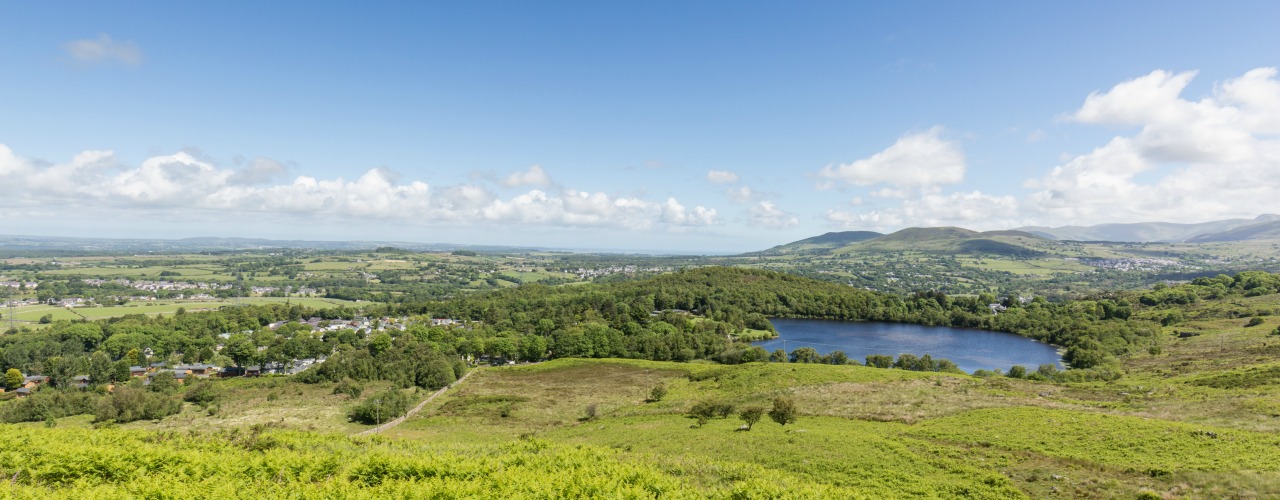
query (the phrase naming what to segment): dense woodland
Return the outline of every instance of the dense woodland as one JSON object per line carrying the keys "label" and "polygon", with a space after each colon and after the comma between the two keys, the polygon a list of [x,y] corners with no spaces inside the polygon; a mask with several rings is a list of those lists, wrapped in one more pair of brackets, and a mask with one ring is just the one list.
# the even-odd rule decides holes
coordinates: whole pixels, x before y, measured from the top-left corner
{"label": "dense woodland", "polygon": [[[682,361],[705,359],[726,363],[778,361],[857,363],[842,356],[818,356],[799,351],[780,356],[735,340],[732,334],[748,329],[771,330],[767,317],[901,322],[1006,331],[1062,346],[1072,370],[1054,375],[1063,380],[1116,378],[1116,360],[1136,350],[1159,351],[1160,327],[1184,320],[1186,303],[1280,292],[1280,276],[1257,271],[1197,280],[1189,284],[1057,303],[988,295],[952,297],[936,291],[900,296],[768,271],[733,268],[699,268],[638,280],[556,287],[535,284],[441,301],[372,305],[361,311],[340,308],[318,310],[287,304],[229,307],[220,310],[160,316],[135,315],[96,321],[59,321],[42,330],[22,330],[0,337],[0,371],[48,375],[53,388],[71,388],[75,375],[88,375],[94,386],[130,381],[129,367],[160,361],[243,366],[324,357],[329,359],[298,376],[305,382],[385,380],[401,387],[440,388],[452,382],[466,370],[466,360],[540,360],[565,357],[608,357]],[[103,419],[123,420],[164,413],[177,391],[125,387],[105,399],[133,401],[116,407],[77,395],[44,390],[21,405],[5,405],[2,417],[10,422],[94,411]],[[342,329],[321,333],[297,321],[314,317],[343,322],[361,314],[374,318],[407,318],[405,328]],[[949,364],[930,360],[927,366],[914,356],[894,363],[880,357],[866,360],[871,365],[921,370],[946,370]],[[430,318],[455,318],[459,325],[431,326]],[[281,321],[291,322],[272,330],[266,326]],[[1275,311],[1251,311],[1265,316]],[[135,406],[149,410],[130,413]]]}

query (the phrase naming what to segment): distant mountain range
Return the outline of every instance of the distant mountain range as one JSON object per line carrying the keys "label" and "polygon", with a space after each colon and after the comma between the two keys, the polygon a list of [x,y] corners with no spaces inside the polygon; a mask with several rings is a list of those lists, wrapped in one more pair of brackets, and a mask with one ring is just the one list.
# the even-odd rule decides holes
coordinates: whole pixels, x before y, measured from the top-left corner
{"label": "distant mountain range", "polygon": [[1126,242],[1216,242],[1280,238],[1280,215],[1266,214],[1253,219],[1234,219],[1188,224],[1161,222],[1116,224],[1103,224],[1091,226],[1033,227],[1015,228],[1048,239],[1058,240]]}
{"label": "distant mountain range", "polygon": [[1045,239],[1023,231],[997,231],[979,232],[956,227],[936,227],[932,228],[909,228],[888,234],[864,231],[834,232],[774,247],[759,253],[766,255],[836,254],[863,251],[902,251],[907,250],[946,253],[979,253],[1030,256],[1044,253],[1037,247],[1049,242]]}
{"label": "distant mountain range", "polygon": [[1178,242],[1201,243],[1280,239],[1280,216],[1268,214],[1252,219],[1234,219],[1191,224],[1156,222],[1151,223],[1105,224],[1092,226],[1024,227],[1011,230],[979,232],[956,227],[909,228],[888,234],[866,231],[831,232],[778,246],[756,253],[762,255],[836,254],[863,251],[898,251],[909,250],[944,253],[971,254],[978,253],[1029,256],[1042,254],[1051,240],[1111,242]]}
{"label": "distant mountain range", "polygon": [[198,237],[179,239],[115,239],[0,235],[0,249],[7,251],[62,252],[179,252],[278,249],[355,250],[369,250],[389,247],[417,251],[437,251],[470,250],[488,253],[506,253],[535,251],[529,248],[505,246],[470,245],[441,243],[429,244],[411,242],[278,240],[250,238]]}
{"label": "distant mountain range", "polygon": [[[944,253],[971,254],[977,253],[1031,256],[1043,254],[1053,240],[1104,242],[1130,242],[1203,243],[1260,240],[1280,240],[1280,215],[1267,214],[1251,219],[1232,219],[1190,224],[1160,222],[1052,227],[1023,227],[1010,230],[979,232],[956,227],[910,228],[887,234],[870,231],[829,232],[747,255],[835,254],[862,251],[896,251],[911,250]],[[470,250],[487,253],[518,253],[536,251],[600,252],[613,253],[605,250],[580,250],[506,246],[390,241],[332,241],[278,240],[251,238],[202,237],[178,239],[132,239],[86,238],[0,235],[0,250],[9,253],[143,252],[184,252],[275,249],[362,250],[390,247],[414,251],[437,251]],[[654,254],[642,251],[629,251],[625,253]]]}

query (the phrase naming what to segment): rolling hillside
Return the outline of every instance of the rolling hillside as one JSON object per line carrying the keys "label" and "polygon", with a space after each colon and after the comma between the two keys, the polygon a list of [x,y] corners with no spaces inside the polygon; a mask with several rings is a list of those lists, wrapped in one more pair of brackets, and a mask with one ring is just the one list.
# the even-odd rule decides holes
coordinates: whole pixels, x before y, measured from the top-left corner
{"label": "rolling hillside", "polygon": [[843,232],[830,232],[820,235],[777,246],[761,252],[768,255],[780,255],[804,253],[828,253],[834,249],[843,247],[856,243],[884,236],[882,233],[867,231],[845,231]]}

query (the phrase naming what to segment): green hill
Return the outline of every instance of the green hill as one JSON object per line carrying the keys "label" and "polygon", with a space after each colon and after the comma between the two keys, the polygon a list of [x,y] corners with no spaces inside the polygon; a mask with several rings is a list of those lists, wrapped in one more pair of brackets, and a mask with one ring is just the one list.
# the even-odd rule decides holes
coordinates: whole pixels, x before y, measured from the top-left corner
{"label": "green hill", "polygon": [[782,245],[776,246],[760,253],[768,255],[778,255],[812,253],[828,253],[834,249],[843,247],[856,243],[869,240],[883,236],[882,233],[870,231],[845,231],[841,232],[831,232]]}
{"label": "green hill", "polygon": [[920,251],[934,253],[973,254],[989,254],[1027,257],[1043,255],[1047,241],[1032,234],[1020,231],[1000,231],[980,232],[954,227],[940,227],[936,228],[909,228],[877,238],[854,244],[835,250],[834,253],[843,253],[864,251]]}

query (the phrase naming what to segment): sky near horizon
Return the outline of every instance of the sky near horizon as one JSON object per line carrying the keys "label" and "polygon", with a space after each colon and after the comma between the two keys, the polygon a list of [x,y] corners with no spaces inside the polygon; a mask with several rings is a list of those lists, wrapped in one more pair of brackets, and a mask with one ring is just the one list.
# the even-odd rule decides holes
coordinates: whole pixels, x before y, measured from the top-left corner
{"label": "sky near horizon", "polygon": [[913,226],[958,226],[979,230],[1144,221],[1192,222],[1280,213],[1280,1],[971,2],[84,2],[0,3],[0,234],[141,238],[213,236],[322,240],[369,240],[703,253],[752,251],[834,230],[890,231]]}

